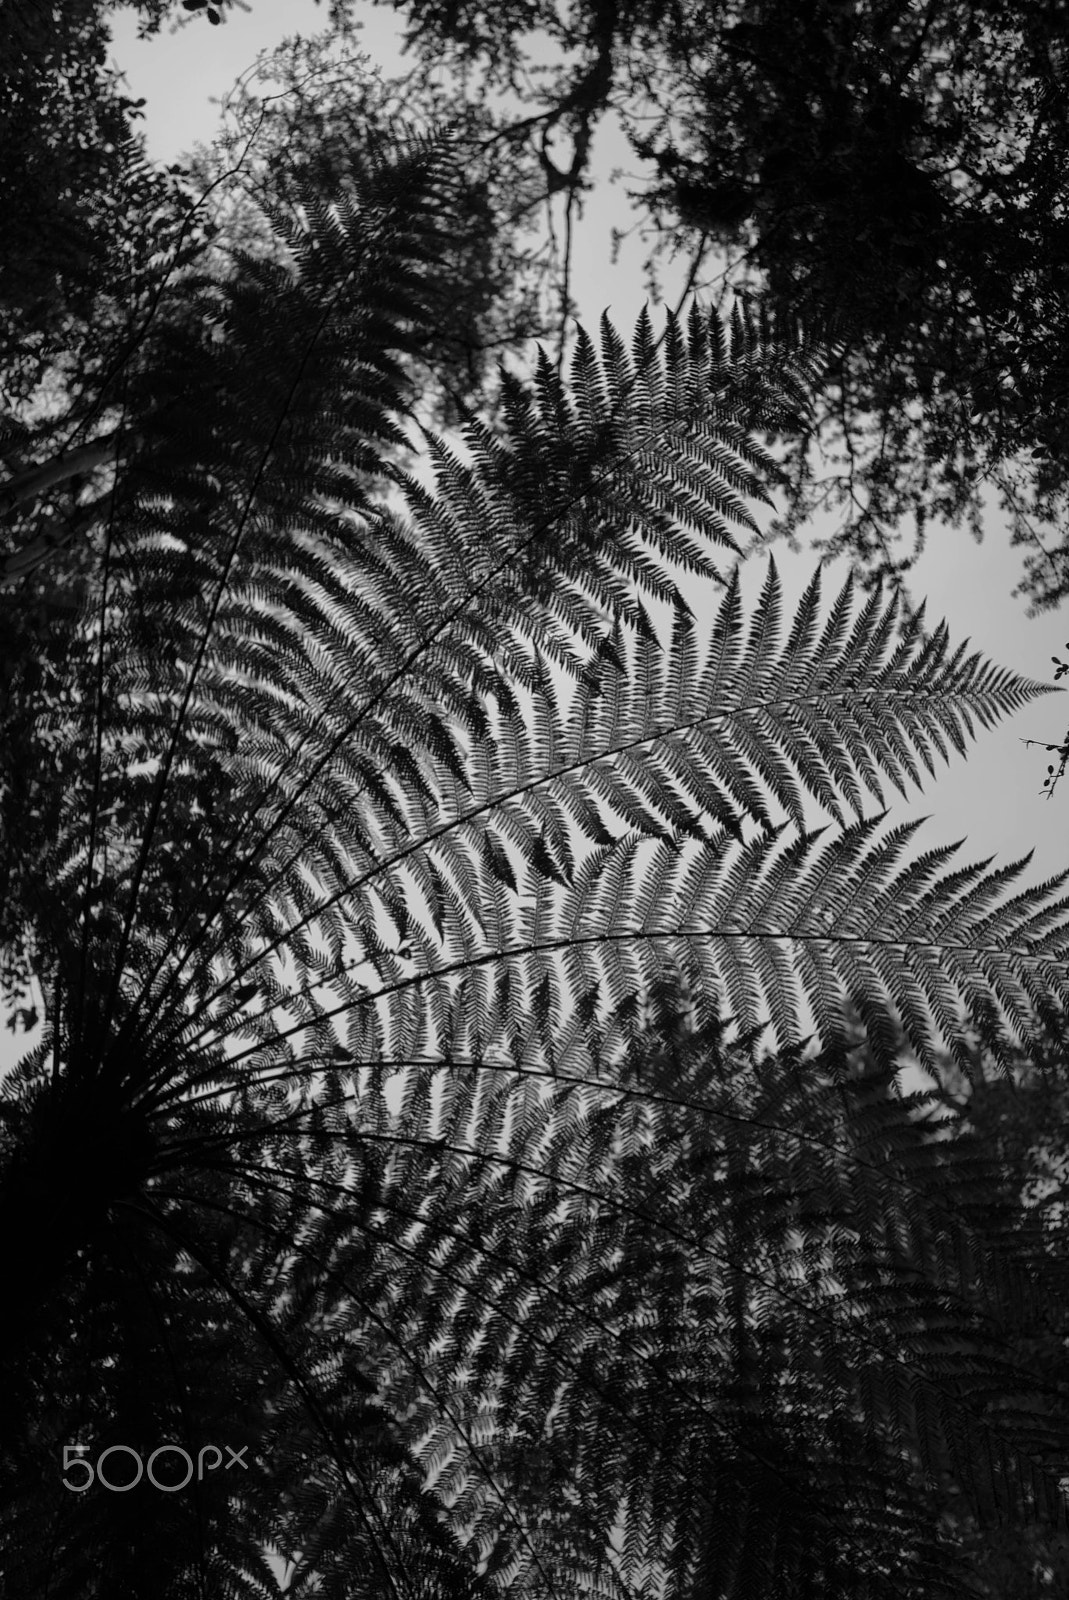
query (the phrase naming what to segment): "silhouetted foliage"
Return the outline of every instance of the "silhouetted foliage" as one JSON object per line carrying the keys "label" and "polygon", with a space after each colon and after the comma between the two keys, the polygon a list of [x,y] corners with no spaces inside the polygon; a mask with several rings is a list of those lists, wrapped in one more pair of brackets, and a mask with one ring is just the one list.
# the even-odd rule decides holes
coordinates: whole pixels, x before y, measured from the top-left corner
{"label": "silhouetted foliage", "polygon": [[[753,604],[738,571],[777,466],[770,445],[806,430],[834,342],[753,306],[638,323],[626,345],[606,315],[596,343],[580,329],[566,375],[540,350],[532,377],[501,371],[497,426],[469,415],[458,448],[413,420],[410,360],[444,309],[434,263],[470,271],[447,246],[466,135],[398,130],[354,161],[333,198],[312,181],[266,218],[275,241],[180,276],[119,360],[120,394],[73,398],[67,426],[23,424],[15,468],[0,485],[13,596],[70,573],[56,656],[18,688],[24,785],[3,774],[4,946],[15,989],[28,962],[44,1003],[42,1036],[0,1085],[0,1201],[10,1313],[0,1325],[0,1562],[22,1592],[46,1597],[264,1600],[269,1546],[294,1559],[293,1594],[348,1600],[581,1594],[912,1600],[980,1595],[995,1522],[1045,1558],[1065,1533],[1067,1448],[1058,1252],[1011,1192],[1011,1152],[931,1124],[932,1096],[896,1098],[890,1083],[906,1046],[933,1073],[949,1058],[976,1086],[978,1053],[1004,1074],[1064,1036],[1069,974],[1064,878],[1019,889],[1024,863],[956,865],[952,846],[911,853],[920,824],[886,825],[885,795],[1047,689],[966,652],[884,593],[822,595],[818,573],[789,617],[774,562]],[[208,1473],[184,1499],[141,1481],[127,1492],[62,1484],[72,1446],[130,1463],[176,1441],[253,1451],[247,1474]],[[716,618],[699,625],[676,571],[720,586]]]}
{"label": "silhouetted foliage", "polygon": [[[1024,590],[1038,608],[1058,603],[1069,588],[1069,549],[1063,536],[1069,479],[1069,379],[1067,373],[1069,106],[1065,50],[1069,13],[1063,0],[1008,6],[1001,0],[930,0],[926,5],[779,0],[714,5],[607,0],[593,6],[413,0],[399,8],[428,70],[440,72],[443,59],[520,93],[524,115],[513,118],[513,136],[541,152],[548,196],[563,187],[572,204],[586,177],[595,129],[610,110],[619,113],[636,152],[654,164],[653,178],[631,190],[667,232],[661,247],[718,253],[719,283],[758,294],[779,311],[836,320],[842,351],[808,437],[789,449],[793,485],[785,528],[797,529],[819,508],[835,509],[841,525],[828,550],[850,552],[872,576],[906,572],[932,521],[967,519],[978,537],[985,489],[997,489],[1015,540],[1026,547]],[[565,56],[533,81],[525,72],[536,34]],[[571,155],[550,160],[546,140],[562,134],[571,141]],[[915,550],[902,547],[907,519],[915,524]]]}
{"label": "silhouetted foliage", "polygon": [[70,3],[5,6],[0,22],[0,212],[4,219],[0,237],[0,453],[12,447],[3,435],[48,380],[91,387],[104,353],[158,285],[163,264],[193,257],[205,241],[179,167],[160,170],[148,163],[135,124],[142,104],[121,92],[117,73],[106,65],[110,35],[100,0],[74,0]]}
{"label": "silhouetted foliage", "polygon": [[522,241],[539,206],[541,169],[532,157],[502,146],[495,136],[500,119],[477,103],[411,74],[387,80],[351,42],[334,36],[290,39],[259,60],[256,76],[245,75],[227,98],[223,126],[210,149],[202,149],[191,159],[191,173],[203,189],[211,190],[217,249],[224,256],[236,246],[262,252],[276,239],[266,217],[275,210],[297,219],[305,205],[346,192],[402,114],[428,124],[449,125],[466,153],[438,198],[442,209],[440,249],[425,271],[424,291],[431,313],[423,344],[413,361],[413,378],[429,420],[455,427],[473,407],[487,407],[497,362],[533,337],[543,337],[552,330],[543,292],[550,267],[545,244],[536,249]]}

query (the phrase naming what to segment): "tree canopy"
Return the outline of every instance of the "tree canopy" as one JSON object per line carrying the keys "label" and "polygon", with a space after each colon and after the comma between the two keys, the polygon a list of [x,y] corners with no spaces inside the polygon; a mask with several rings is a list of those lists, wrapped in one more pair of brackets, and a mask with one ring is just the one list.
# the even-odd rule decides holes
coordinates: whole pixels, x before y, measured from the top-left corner
{"label": "tree canopy", "polygon": [[[779,313],[768,295],[619,328],[578,329],[567,362],[545,349],[497,373],[493,415],[479,413],[485,344],[510,336],[495,294],[539,265],[500,245],[493,217],[536,172],[520,154],[504,179],[483,161],[505,130],[460,108],[448,127],[403,125],[391,90],[360,83],[373,134],[353,141],[340,100],[301,148],[304,116],[275,119],[243,213],[187,253],[181,223],[151,285],[100,332],[45,416],[13,407],[0,503],[11,617],[28,616],[9,674],[0,804],[4,872],[0,966],[10,999],[32,978],[43,1007],[39,1037],[0,1083],[0,1200],[9,1309],[0,1327],[0,1564],[19,1592],[65,1600],[260,1600],[278,1590],[267,1554],[287,1557],[290,1593],[339,1600],[780,1597],[784,1600],[1045,1600],[1065,1588],[1069,1438],[1063,1219],[1035,1188],[1065,1163],[1043,1120],[1061,1108],[1069,995],[1067,875],[1028,884],[1027,861],[968,863],[888,810],[975,736],[1051,690],[960,646],[886,586],[825,593],[819,569],[791,608],[772,559],[752,594],[740,569],[781,472],[771,442],[807,441],[850,348],[850,331]],[[417,414],[420,362],[464,423],[453,442]],[[571,100],[577,156],[613,57]],[[699,621],[688,588],[700,578],[719,588],[715,617]],[[926,1069],[932,1089],[898,1092],[905,1059]],[[619,14],[599,7],[602,43]]]}
{"label": "tree canopy", "polygon": [[390,140],[392,127],[417,107],[423,121],[450,126],[466,155],[438,196],[444,223],[435,260],[426,266],[423,292],[433,310],[420,350],[412,353],[412,381],[422,397],[424,417],[451,428],[495,398],[495,366],[533,338],[550,336],[554,326],[547,291],[553,268],[547,243],[528,241],[541,201],[541,169],[529,153],[500,145],[498,115],[449,88],[426,82],[417,70],[391,80],[352,41],[331,34],[290,39],[258,60],[256,73],[247,73],[228,97],[219,135],[190,159],[191,178],[212,196],[214,243],[221,267],[235,246],[260,253],[278,246],[271,220],[279,211],[297,221],[305,208],[350,190],[369,160]]}
{"label": "tree canopy", "polygon": [[[498,131],[498,149],[527,144],[542,163],[545,193],[581,197],[597,125],[609,113],[619,116],[637,155],[652,165],[629,193],[665,232],[659,247],[690,252],[724,293],[746,287],[779,311],[835,320],[841,342],[839,365],[824,391],[811,434],[793,443],[787,529],[799,528],[821,506],[836,510],[841,524],[830,549],[849,551],[870,575],[904,573],[933,522],[966,519],[979,534],[985,494],[995,492],[1024,555],[1023,590],[1038,608],[1059,603],[1069,585],[1069,550],[1064,541],[1067,470],[1066,284],[1069,110],[1064,41],[1069,34],[1064,0],[1032,0],[1020,6],[960,0],[844,5],[838,0],[702,5],[605,0],[593,6],[412,0],[399,6],[428,76],[451,63],[471,94],[474,73],[490,89],[510,89],[523,108]],[[562,59],[534,67],[536,38]]]}
{"label": "tree canopy", "polygon": [[147,161],[136,125],[142,105],[121,92],[117,73],[107,66],[109,34],[101,0],[74,0],[73,4],[6,7],[0,22],[0,138],[5,154],[0,179],[4,226],[0,257],[0,446],[9,445],[11,427],[50,379],[90,384],[111,334],[159,282],[158,265],[180,247],[185,256],[204,241],[180,167],[160,171]]}

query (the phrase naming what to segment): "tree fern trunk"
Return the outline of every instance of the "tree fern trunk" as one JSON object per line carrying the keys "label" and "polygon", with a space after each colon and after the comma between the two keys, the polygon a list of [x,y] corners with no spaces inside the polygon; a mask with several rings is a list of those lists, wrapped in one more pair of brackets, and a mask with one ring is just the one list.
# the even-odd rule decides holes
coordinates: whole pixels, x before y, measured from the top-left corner
{"label": "tree fern trunk", "polygon": [[40,1367],[80,1278],[79,1263],[88,1261],[105,1246],[112,1224],[112,1206],[135,1193],[147,1175],[153,1143],[143,1117],[111,1102],[100,1092],[77,1092],[62,1083],[46,1087],[22,1114],[19,1140],[0,1177],[0,1215],[9,1220],[5,1241],[6,1310],[0,1328],[0,1406],[9,1411],[17,1406],[25,1388],[27,1370]]}

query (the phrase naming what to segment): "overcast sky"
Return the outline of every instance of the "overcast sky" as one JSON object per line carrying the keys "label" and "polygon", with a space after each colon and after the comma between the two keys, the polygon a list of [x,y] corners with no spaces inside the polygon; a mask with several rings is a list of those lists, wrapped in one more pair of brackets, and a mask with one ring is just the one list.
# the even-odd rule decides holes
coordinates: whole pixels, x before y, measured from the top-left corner
{"label": "overcast sky", "polygon": [[[1047,801],[1040,789],[1050,755],[1020,743],[1027,738],[1060,743],[1069,724],[1069,699],[1059,693],[1040,701],[987,732],[980,730],[966,760],[959,757],[910,800],[891,798],[893,821],[924,815],[931,819],[916,843],[918,851],[965,838],[957,864],[996,855],[1002,862],[1035,848],[1026,882],[1045,880],[1069,867],[1069,780]],[[176,161],[198,141],[209,142],[220,123],[217,103],[262,50],[274,48],[288,33],[314,33],[326,26],[326,7],[309,0],[251,0],[251,12],[232,11],[224,25],[212,28],[199,18],[177,32],[138,41],[136,14],[126,8],[112,15],[113,59],[125,71],[131,94],[146,98],[144,127],[149,155],[158,161]],[[965,530],[934,528],[910,586],[915,600],[927,596],[929,622],[947,617],[953,645],[966,637],[991,660],[1041,682],[1053,681],[1052,655],[1069,655],[1069,616],[1064,611],[1029,620],[1022,599],[1010,597],[1021,573],[1021,550],[1012,550],[996,512],[979,547]],[[593,335],[605,307],[626,339],[646,298],[641,266],[649,245],[636,235],[624,243],[617,265],[610,260],[612,227],[629,228],[636,220],[621,186],[607,182],[614,166],[637,176],[635,161],[618,130],[607,124],[599,133],[594,152],[595,190],[577,227],[572,290],[582,320]],[[400,74],[412,63],[400,54],[401,29],[392,7],[363,5],[358,13],[364,25],[355,47],[366,50],[388,75]],[[788,595],[799,593],[813,567],[813,557],[779,549],[777,558]],[[676,271],[664,265],[659,269],[665,296],[675,303],[682,286],[685,264]],[[764,570],[756,565],[744,575],[746,592],[755,597]],[[844,574],[841,567],[826,574],[825,597],[835,593]],[[10,1034],[0,1040],[0,1064],[6,1065],[15,1052]]]}
{"label": "overcast sky", "polygon": [[[932,818],[919,843],[923,849],[967,837],[959,862],[995,855],[1004,860],[1035,847],[1028,882],[1047,878],[1069,867],[1069,781],[1047,802],[1039,791],[1049,756],[1020,742],[1024,737],[1059,742],[1069,723],[1069,699],[1052,696],[976,738],[967,761],[957,758],[921,796],[893,805],[893,820],[927,814]],[[198,141],[209,141],[218,125],[219,109],[211,100],[222,96],[262,51],[294,31],[315,32],[326,25],[326,7],[309,0],[251,0],[251,13],[231,12],[226,25],[211,29],[201,18],[176,34],[138,42],[136,15],[126,8],[113,16],[113,57],[126,73],[131,94],[146,97],[144,127],[150,156],[159,161],[176,161]],[[1009,597],[1021,571],[1021,552],[1010,550],[1003,528],[993,516],[985,543],[978,547],[966,532],[935,529],[910,585],[915,598],[929,597],[929,622],[946,616],[954,645],[966,637],[992,660],[1042,682],[1052,680],[1052,654],[1069,655],[1069,613],[1027,620],[1023,601]],[[613,128],[606,128],[595,145],[594,177],[598,180],[577,233],[572,288],[582,320],[593,335],[604,307],[626,339],[646,298],[640,267],[647,248],[638,238],[624,247],[617,266],[610,263],[611,229],[635,222],[621,187],[610,188],[606,175],[617,165],[636,171],[629,149]],[[358,43],[390,74],[406,70],[398,49],[401,31],[392,8],[366,4],[360,14],[366,25]],[[788,593],[798,593],[812,570],[813,557],[793,556],[783,548],[777,556]],[[26,1041],[0,1034],[0,1072],[17,1059]],[[683,275],[662,267],[664,290],[674,304]],[[747,573],[746,592],[754,597],[764,572]],[[824,596],[835,593],[844,572],[828,573]]]}
{"label": "overcast sky", "polygon": [[[1020,742],[1024,737],[1059,743],[1069,722],[1069,699],[1050,696],[977,737],[967,761],[957,757],[913,802],[897,801],[893,816],[929,815],[933,820],[923,832],[923,847],[967,837],[961,860],[996,854],[1003,860],[1035,847],[1032,875],[1046,878],[1069,867],[1069,782],[1048,801],[1039,792],[1049,756]],[[161,160],[176,160],[198,140],[209,141],[218,124],[219,109],[211,100],[222,96],[262,49],[274,47],[289,33],[314,33],[326,25],[326,7],[309,0],[251,0],[251,14],[233,11],[225,25],[211,28],[200,19],[176,34],[138,42],[135,15],[127,10],[115,14],[113,57],[126,72],[132,93],[147,99],[145,127],[150,155]],[[929,597],[928,621],[946,616],[954,644],[966,637],[992,660],[1042,682],[1052,681],[1052,654],[1066,655],[1069,617],[1064,611],[1028,620],[1023,600],[1009,596],[1020,577],[1022,551],[1011,549],[996,511],[982,546],[965,531],[934,527],[911,586],[915,598]],[[626,337],[646,297],[640,268],[647,247],[636,237],[625,243],[618,265],[610,264],[611,227],[629,227],[635,220],[620,184],[612,188],[606,180],[614,165],[636,172],[636,163],[615,128],[606,127],[595,147],[595,188],[578,229],[572,289],[583,320],[593,334],[604,307]],[[412,64],[398,51],[402,32],[393,8],[365,4],[356,13],[364,25],[358,42],[389,75]],[[813,558],[782,549],[777,556],[786,587],[797,593],[810,573]],[[663,270],[664,291],[674,302],[682,285],[682,271]],[[825,593],[834,592],[841,572],[829,573]]]}

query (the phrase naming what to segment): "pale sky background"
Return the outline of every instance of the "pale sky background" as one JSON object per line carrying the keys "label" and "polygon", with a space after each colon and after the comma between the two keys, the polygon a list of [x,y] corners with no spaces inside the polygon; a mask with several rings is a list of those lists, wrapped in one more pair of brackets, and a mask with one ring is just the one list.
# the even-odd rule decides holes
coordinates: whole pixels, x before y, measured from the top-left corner
{"label": "pale sky background", "polygon": [[[1056,758],[1019,742],[1026,737],[1059,744],[1069,724],[1069,697],[1057,693],[1042,700],[977,736],[966,760],[959,757],[907,800],[888,793],[892,822],[925,815],[931,819],[914,844],[919,851],[965,838],[956,865],[994,855],[1003,862],[1035,849],[1024,883],[1038,882],[1069,868],[1069,778],[1048,801],[1040,791],[1047,764]],[[173,35],[165,29],[152,40],[138,41],[136,13],[125,7],[112,14],[113,59],[125,71],[130,94],[146,98],[144,129],[149,156],[163,163],[178,160],[198,142],[209,142],[220,124],[219,100],[258,57],[293,33],[315,34],[327,26],[327,5],[307,0],[251,0],[251,12],[230,11],[224,25],[212,27],[199,17]],[[928,622],[947,617],[953,646],[966,637],[992,661],[1041,682],[1053,682],[1052,655],[1069,655],[1069,611],[1028,619],[1023,599],[1010,596],[1020,579],[1023,551],[1011,548],[996,511],[979,546],[965,529],[934,528],[910,584],[914,599],[928,598]],[[595,192],[587,196],[575,236],[571,287],[582,321],[596,339],[599,316],[606,306],[625,341],[647,296],[641,267],[653,240],[635,233],[623,243],[616,265],[611,262],[611,229],[633,227],[639,216],[629,206],[622,183],[611,186],[607,177],[615,166],[636,177],[639,167],[620,131],[608,123],[599,130],[594,149]],[[400,75],[415,63],[400,53],[401,21],[391,7],[363,4],[356,11],[362,28],[351,47],[368,52],[388,76]],[[787,599],[800,592],[816,560],[779,546],[776,553]],[[672,264],[665,257],[656,266],[666,299],[676,303],[688,263]],[[0,1071],[20,1054],[28,1041],[0,1035]],[[761,560],[744,572],[745,592],[755,599],[765,566]],[[835,594],[846,571],[842,565],[825,573],[825,601]],[[651,305],[657,332],[661,325],[660,309]]]}
{"label": "pale sky background", "polygon": [[[1069,696],[1047,697],[977,737],[966,760],[956,756],[915,798],[891,800],[894,819],[927,814],[932,820],[922,833],[923,848],[967,837],[959,863],[996,854],[1002,861],[1035,850],[1028,881],[1049,877],[1069,867],[1069,779],[1048,800],[1039,792],[1050,755],[1018,742],[1026,737],[1060,744],[1069,721]],[[286,35],[316,33],[327,25],[327,6],[308,0],[250,0],[251,14],[232,10],[225,25],[212,28],[200,20],[176,33],[138,42],[135,13],[125,8],[113,18],[113,57],[126,72],[132,94],[146,97],[144,124],[150,156],[175,161],[198,140],[209,141],[218,125],[219,111],[211,99],[223,96],[261,50],[275,47]],[[947,617],[953,645],[966,637],[991,660],[1041,682],[1053,682],[1052,655],[1067,656],[1069,616],[1065,610],[1028,619],[1024,599],[1010,597],[1021,576],[1023,549],[1011,549],[998,512],[993,512],[982,546],[964,529],[934,528],[910,583],[914,599],[928,598],[928,622]],[[574,248],[572,290],[581,319],[594,336],[604,307],[626,340],[646,296],[640,267],[650,245],[635,234],[623,244],[617,266],[611,264],[611,229],[635,223],[621,182],[611,188],[606,179],[615,165],[636,174],[637,164],[620,132],[607,126],[598,133],[594,158],[595,192],[587,197]],[[415,63],[398,50],[403,30],[393,8],[366,3],[354,13],[363,26],[354,47],[367,51],[388,75],[400,74]],[[787,591],[800,592],[815,559],[777,546],[777,559]],[[676,272],[663,260],[658,269],[665,295],[675,302],[683,283],[685,263]],[[825,597],[835,594],[844,572],[836,567],[825,573]],[[746,587],[759,583],[763,566],[755,563]]]}
{"label": "pale sky background", "polygon": [[[966,761],[958,757],[918,796],[892,802],[892,820],[927,814],[931,820],[918,843],[922,849],[967,837],[958,864],[995,854],[1003,860],[1036,851],[1026,882],[1043,880],[1069,867],[1069,779],[1048,802],[1039,791],[1050,755],[1019,743],[1024,737],[1060,743],[1069,722],[1069,697],[1051,696],[978,736]],[[177,161],[198,141],[209,142],[218,125],[219,111],[211,99],[222,97],[259,54],[294,32],[315,33],[327,26],[327,7],[308,0],[251,0],[251,15],[233,10],[223,26],[211,28],[201,18],[172,36],[165,29],[154,40],[137,41],[137,15],[125,8],[113,14],[113,57],[126,72],[130,94],[146,98],[144,127],[150,157],[160,161]],[[915,600],[927,596],[929,622],[947,617],[954,645],[966,637],[991,660],[1041,682],[1053,681],[1052,655],[1069,654],[1069,611],[1028,620],[1023,599],[1009,597],[1020,578],[1022,551],[1010,549],[1003,529],[993,517],[984,544],[978,547],[966,531],[935,529],[910,585]],[[595,142],[595,193],[587,197],[574,248],[572,290],[584,323],[593,335],[605,306],[626,341],[646,296],[640,267],[649,243],[635,236],[623,246],[616,266],[610,260],[612,226],[629,228],[636,220],[620,184],[611,189],[606,177],[614,165],[635,174],[637,166],[625,141],[611,128],[603,128]],[[392,8],[365,4],[356,13],[365,26],[355,43],[393,76],[413,64],[398,52],[402,29]],[[779,548],[776,555],[788,595],[798,593],[812,570],[815,558]],[[0,1072],[19,1057],[28,1040],[0,1032]],[[663,260],[658,269],[666,296],[676,302],[685,269],[675,274]],[[746,573],[746,592],[753,597],[763,574],[763,561]],[[836,592],[843,572],[826,573],[825,598]]]}

